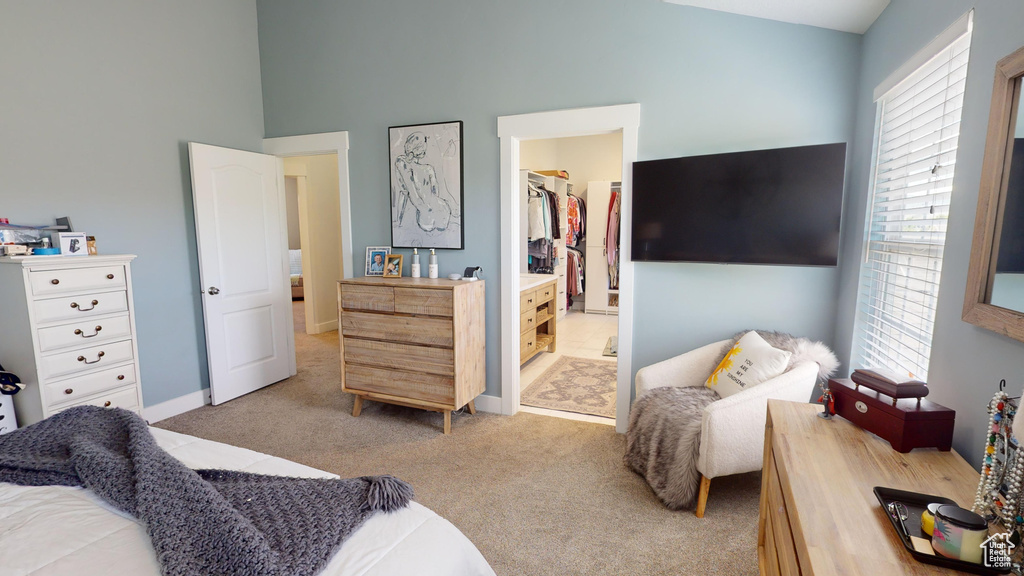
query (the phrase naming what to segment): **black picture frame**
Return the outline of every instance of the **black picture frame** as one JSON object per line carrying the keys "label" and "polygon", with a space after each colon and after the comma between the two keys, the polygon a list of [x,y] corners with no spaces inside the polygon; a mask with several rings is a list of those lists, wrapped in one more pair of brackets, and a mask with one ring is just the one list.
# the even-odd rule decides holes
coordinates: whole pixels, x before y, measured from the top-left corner
{"label": "black picture frame", "polygon": [[390,209],[393,248],[428,248],[458,250],[464,249],[464,184],[463,121],[449,121],[443,122],[389,127],[389,162],[391,202]]}

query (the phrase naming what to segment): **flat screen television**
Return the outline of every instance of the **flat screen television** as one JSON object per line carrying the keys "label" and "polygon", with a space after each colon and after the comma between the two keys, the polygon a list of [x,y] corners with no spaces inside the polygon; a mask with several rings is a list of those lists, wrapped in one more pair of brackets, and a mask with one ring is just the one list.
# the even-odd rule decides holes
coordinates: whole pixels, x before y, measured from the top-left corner
{"label": "flat screen television", "polygon": [[845,171],[846,143],[830,144],[685,157],[637,162],[633,163],[632,260],[638,261],[697,262],[759,264],[803,266],[837,266]]}

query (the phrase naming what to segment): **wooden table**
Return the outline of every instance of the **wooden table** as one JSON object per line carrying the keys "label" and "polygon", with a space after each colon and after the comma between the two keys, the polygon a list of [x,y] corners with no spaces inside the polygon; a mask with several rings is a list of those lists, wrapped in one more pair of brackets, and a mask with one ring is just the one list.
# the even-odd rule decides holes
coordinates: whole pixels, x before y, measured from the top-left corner
{"label": "wooden table", "polygon": [[897,453],[886,441],[838,417],[830,421],[816,416],[821,406],[769,399],[759,525],[758,552],[761,574],[803,575],[841,574],[845,575],[938,574],[963,574],[916,561],[904,548],[872,490],[878,486],[948,497],[967,508],[972,505],[980,474],[954,451],[942,452],[935,449],[916,449],[906,454]]}

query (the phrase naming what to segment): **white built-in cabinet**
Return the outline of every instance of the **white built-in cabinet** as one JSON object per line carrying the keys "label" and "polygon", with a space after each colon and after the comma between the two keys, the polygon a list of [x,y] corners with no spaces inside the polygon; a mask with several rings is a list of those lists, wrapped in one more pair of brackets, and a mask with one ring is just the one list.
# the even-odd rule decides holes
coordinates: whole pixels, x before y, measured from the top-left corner
{"label": "white built-in cabinet", "polygon": [[586,235],[584,239],[585,275],[586,279],[585,306],[585,313],[618,313],[618,290],[610,289],[610,279],[608,257],[606,246],[609,206],[612,191],[620,191],[622,182],[592,181],[588,185],[583,197],[586,203],[587,213]]}
{"label": "white built-in cabinet", "polygon": [[20,426],[29,425],[70,407],[80,405],[119,407],[141,413],[142,405],[130,266],[134,255],[106,255],[98,256],[0,257],[0,316],[3,320],[0,330],[0,363],[28,386],[13,397]]}
{"label": "white built-in cabinet", "polygon": [[526,272],[528,254],[527,213],[528,184],[531,180],[538,183],[558,196],[560,214],[559,218],[561,238],[554,241],[558,264],[554,269],[554,275],[558,276],[556,299],[557,319],[563,319],[567,312],[567,263],[566,236],[568,232],[567,207],[568,201],[568,194],[572,192],[572,185],[565,179],[560,177],[542,174],[528,170],[521,170],[520,177],[520,196],[522,204],[521,250],[523,263],[521,268],[521,272]]}

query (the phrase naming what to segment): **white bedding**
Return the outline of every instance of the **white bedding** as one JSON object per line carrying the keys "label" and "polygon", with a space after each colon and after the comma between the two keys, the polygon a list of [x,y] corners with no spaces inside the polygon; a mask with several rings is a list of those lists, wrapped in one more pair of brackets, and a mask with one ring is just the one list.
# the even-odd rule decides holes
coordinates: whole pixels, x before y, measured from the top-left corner
{"label": "white bedding", "polygon": [[[0,482],[0,576],[159,576],[160,570],[143,524],[111,508],[85,489],[64,487],[25,487]],[[407,508],[392,514],[378,513],[372,517],[345,542],[321,574],[325,576],[376,576],[413,574],[427,576],[494,575],[493,571],[476,548],[455,526],[422,505],[412,502]],[[334,477],[328,473],[289,461],[244,449],[159,429],[151,428],[160,446],[191,468],[223,468],[257,473],[303,477]]]}

